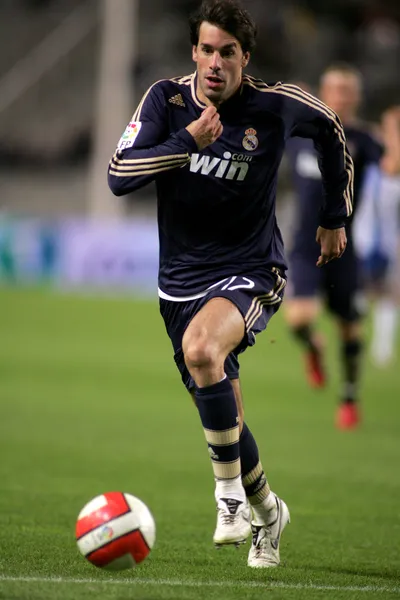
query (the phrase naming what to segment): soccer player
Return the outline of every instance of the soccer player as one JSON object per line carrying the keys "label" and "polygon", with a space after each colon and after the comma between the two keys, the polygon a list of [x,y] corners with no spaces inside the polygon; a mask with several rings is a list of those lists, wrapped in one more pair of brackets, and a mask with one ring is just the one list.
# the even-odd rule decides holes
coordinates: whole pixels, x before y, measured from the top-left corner
{"label": "soccer player", "polygon": [[[311,140],[294,137],[286,147],[292,169],[297,205],[292,245],[289,255],[289,292],[285,300],[285,317],[295,337],[303,347],[305,353],[307,373],[310,384],[315,387],[323,387],[326,381],[322,340],[314,328],[321,307],[320,296],[337,323],[341,348],[340,352],[344,383],[335,422],[339,428],[353,428],[358,424],[360,417],[358,405],[358,389],[362,351],[362,334],[361,323],[362,309],[360,265],[353,249],[351,222],[346,225],[347,249],[341,261],[329,263],[321,269],[315,268],[319,252],[315,237],[315,230],[318,224],[318,208],[323,194],[323,184],[318,164],[318,156]],[[377,167],[382,153],[382,147],[365,125],[357,120],[357,111],[361,100],[362,90],[361,76],[353,66],[338,63],[327,68],[322,75],[320,82],[319,98],[337,113],[344,127],[348,147],[354,161],[354,210],[356,210],[363,183],[370,170]]]}
{"label": "soccer player", "polygon": [[383,113],[381,121],[381,133],[385,151],[380,164],[380,168],[371,174],[371,181],[354,221],[354,241],[365,266],[367,286],[375,298],[373,312],[373,328],[371,350],[372,359],[377,366],[385,366],[393,360],[395,352],[396,329],[400,294],[399,290],[400,236],[400,106],[391,106]]}
{"label": "soccer player", "polygon": [[270,86],[243,73],[255,44],[256,27],[248,13],[234,0],[210,0],[204,2],[190,20],[192,55],[197,67],[193,75],[158,81],[144,95],[111,160],[108,173],[109,186],[116,195],[126,194],[156,179],[160,249],[159,287],[160,309],[174,349],[174,358],[184,384],[193,396],[203,426],[214,473],[217,522],[213,540],[217,546],[242,543],[254,531],[247,564],[252,567],[273,567],[280,563],[279,548],[281,534],[289,520],[288,507],[270,488],[263,469],[254,437],[244,421],[238,357],[255,339],[281,304],[286,281],[286,267],[282,239],[275,219],[275,194],[278,170],[286,139],[296,134],[312,138],[318,146],[325,192],[317,235],[321,248],[318,264],[322,265],[342,254],[346,245],[345,223],[352,208],[352,162],[346,148],[342,127],[335,113],[318,100],[295,86],[278,83]]}

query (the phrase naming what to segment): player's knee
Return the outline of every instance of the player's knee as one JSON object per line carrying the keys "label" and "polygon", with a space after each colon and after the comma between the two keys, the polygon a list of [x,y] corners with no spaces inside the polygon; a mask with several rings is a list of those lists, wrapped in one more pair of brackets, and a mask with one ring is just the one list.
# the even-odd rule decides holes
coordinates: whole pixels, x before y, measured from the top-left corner
{"label": "player's knee", "polygon": [[291,299],[286,302],[285,311],[286,320],[289,326],[293,328],[301,327],[312,323],[318,315],[319,309],[318,301],[313,298],[302,298],[300,299]]}
{"label": "player's knee", "polygon": [[349,321],[339,320],[339,328],[341,337],[344,342],[348,342],[361,340],[362,335],[362,326],[358,318],[357,320],[353,321]]}
{"label": "player's knee", "polygon": [[218,352],[216,346],[207,340],[205,339],[198,338],[196,339],[189,339],[183,347],[185,362],[190,372],[193,369],[202,369],[213,368],[218,362]]}

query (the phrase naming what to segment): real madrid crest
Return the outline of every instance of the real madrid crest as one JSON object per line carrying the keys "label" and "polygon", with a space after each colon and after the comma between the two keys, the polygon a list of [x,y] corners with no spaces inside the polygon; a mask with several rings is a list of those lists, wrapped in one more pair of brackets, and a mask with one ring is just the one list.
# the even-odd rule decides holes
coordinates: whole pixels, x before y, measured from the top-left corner
{"label": "real madrid crest", "polygon": [[259,142],[257,136],[257,132],[254,128],[250,128],[245,131],[245,136],[243,139],[242,144],[245,149],[249,151],[255,151],[258,146]]}

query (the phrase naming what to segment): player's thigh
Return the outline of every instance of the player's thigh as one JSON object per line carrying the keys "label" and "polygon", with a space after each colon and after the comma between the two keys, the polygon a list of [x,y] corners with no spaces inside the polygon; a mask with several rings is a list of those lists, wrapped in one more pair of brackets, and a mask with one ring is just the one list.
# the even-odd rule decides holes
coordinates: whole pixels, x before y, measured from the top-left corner
{"label": "player's thigh", "polygon": [[361,318],[355,318],[350,321],[340,318],[338,318],[337,324],[339,332],[340,339],[344,342],[350,342],[356,340],[360,340],[362,336],[363,332],[363,322]]}
{"label": "player's thigh", "polygon": [[224,297],[213,297],[198,311],[190,322],[183,336],[182,347],[184,354],[194,357],[198,354],[200,359],[205,357],[217,360],[224,360],[229,353],[240,344],[244,336],[245,328],[243,317],[236,305],[228,299]]}
{"label": "player's thigh", "polygon": [[194,388],[195,384],[187,368],[182,348],[182,341],[184,333],[190,322],[196,313],[202,307],[202,300],[183,302],[176,302],[160,299],[160,312],[164,321],[165,327],[173,348],[173,356],[175,364],[179,371],[184,385],[189,392]]}
{"label": "player's thigh", "polygon": [[[173,356],[175,364],[179,371],[183,382],[187,390],[191,393],[195,387],[195,383],[188,369],[183,350],[183,338],[187,329],[192,321],[205,305],[207,298],[202,298],[194,301],[182,302],[174,302],[160,299],[160,313],[163,318],[167,333],[171,341],[174,353]],[[224,371],[228,378],[232,380],[239,378],[239,362],[236,352],[229,352],[225,359]]]}
{"label": "player's thigh", "polygon": [[[242,324],[240,328],[242,335],[240,340],[229,354],[228,358],[232,357],[233,368],[238,355],[248,347],[253,346],[256,340],[256,336],[266,328],[271,318],[281,305],[286,284],[285,272],[276,267],[259,269],[255,272],[230,278],[229,282],[214,288],[211,293],[211,297],[228,299],[236,307],[242,319]],[[238,376],[227,375],[233,380]],[[235,342],[239,341],[237,336]]]}
{"label": "player's thigh", "polygon": [[[224,372],[231,381],[239,378],[239,354],[255,343],[257,335],[265,329],[270,319],[278,309],[283,297],[286,281],[284,274],[277,268],[266,268],[261,271],[244,276],[231,277],[218,285],[204,298],[188,302],[174,302],[160,299],[160,311],[174,349],[174,360],[181,374],[183,383],[190,392],[194,389],[195,383],[188,369],[183,349],[183,339],[192,324],[196,324],[196,329],[191,330],[193,334],[192,341],[198,343],[202,340],[207,339],[198,327],[203,320],[196,322],[196,318],[207,303],[217,298],[229,301],[228,306],[233,305],[237,310],[232,312],[236,326],[231,330],[223,346],[228,353],[225,358]],[[214,340],[219,322],[213,330],[213,336],[210,340]],[[228,351],[229,347],[233,347],[233,351]],[[220,349],[222,344],[217,340]],[[200,336],[195,339],[194,334]]]}

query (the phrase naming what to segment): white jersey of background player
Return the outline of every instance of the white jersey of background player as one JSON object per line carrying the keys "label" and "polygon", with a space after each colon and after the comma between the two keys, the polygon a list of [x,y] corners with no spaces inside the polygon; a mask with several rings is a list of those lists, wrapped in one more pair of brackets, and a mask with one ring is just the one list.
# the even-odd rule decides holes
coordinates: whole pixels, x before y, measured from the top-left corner
{"label": "white jersey of background player", "polygon": [[395,345],[397,320],[400,303],[400,106],[394,106],[385,111],[382,117],[381,130],[385,151],[379,169],[370,172],[354,225],[355,242],[358,253],[367,266],[374,282],[373,291],[377,296],[373,316],[373,332],[371,350],[373,361],[380,366],[385,365],[393,360]]}

